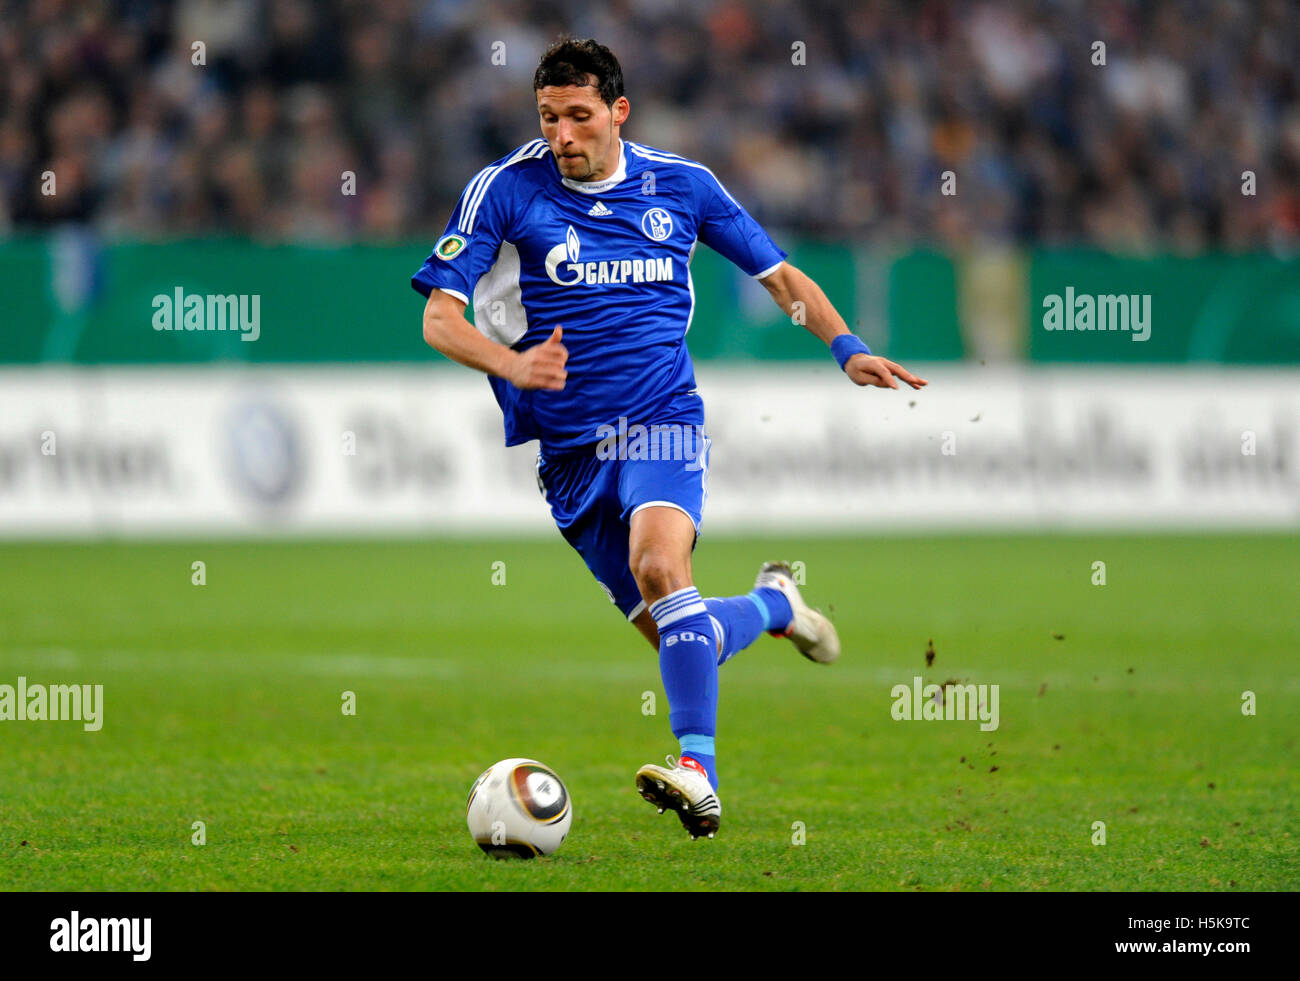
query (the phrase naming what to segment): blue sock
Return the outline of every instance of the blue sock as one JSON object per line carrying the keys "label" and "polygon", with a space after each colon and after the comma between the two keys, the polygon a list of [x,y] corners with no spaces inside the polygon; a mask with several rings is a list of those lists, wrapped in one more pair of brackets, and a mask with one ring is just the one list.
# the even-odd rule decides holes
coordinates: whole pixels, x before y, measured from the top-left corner
{"label": "blue sock", "polygon": [[[718,667],[714,629],[706,607],[695,587],[687,587],[670,594],[648,607],[659,631],[661,674],[670,707],[670,725],[673,733],[682,743],[683,753],[697,760],[709,772],[710,783],[716,788],[716,773],[712,746],[715,733],[718,692]],[[692,752],[686,747],[693,743],[700,748]],[[700,738],[708,739],[706,744],[695,741]]]}
{"label": "blue sock", "polygon": [[763,587],[742,596],[704,599],[704,603],[713,621],[720,665],[751,644],[765,630],[785,630],[793,617],[789,602],[778,589]]}

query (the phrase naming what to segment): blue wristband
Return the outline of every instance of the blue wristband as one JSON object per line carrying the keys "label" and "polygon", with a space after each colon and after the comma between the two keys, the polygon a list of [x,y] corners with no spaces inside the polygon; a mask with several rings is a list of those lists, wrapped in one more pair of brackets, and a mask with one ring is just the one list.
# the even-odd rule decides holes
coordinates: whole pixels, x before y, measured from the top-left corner
{"label": "blue wristband", "polygon": [[843,371],[849,359],[856,354],[871,354],[869,347],[858,337],[852,333],[837,336],[830,345],[832,353]]}

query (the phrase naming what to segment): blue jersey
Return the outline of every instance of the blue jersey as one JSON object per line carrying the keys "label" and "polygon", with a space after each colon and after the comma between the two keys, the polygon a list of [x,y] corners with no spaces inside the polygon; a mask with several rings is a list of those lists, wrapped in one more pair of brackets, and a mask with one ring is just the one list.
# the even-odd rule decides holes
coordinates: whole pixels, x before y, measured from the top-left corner
{"label": "blue jersey", "polygon": [[442,237],[411,283],[425,297],[438,288],[473,306],[475,326],[486,336],[519,352],[547,339],[559,323],[568,354],[565,389],[522,391],[499,377],[488,378],[504,415],[507,446],[540,438],[544,450],[561,451],[597,442],[624,417],[629,426],[675,421],[682,398],[696,387],[685,339],[695,304],[688,263],[699,240],[757,279],[771,273],[787,256],[703,165],[676,155],[620,139],[620,165],[610,179],[583,183],[562,177],[546,141],[537,138],[478,173],[466,187]]}

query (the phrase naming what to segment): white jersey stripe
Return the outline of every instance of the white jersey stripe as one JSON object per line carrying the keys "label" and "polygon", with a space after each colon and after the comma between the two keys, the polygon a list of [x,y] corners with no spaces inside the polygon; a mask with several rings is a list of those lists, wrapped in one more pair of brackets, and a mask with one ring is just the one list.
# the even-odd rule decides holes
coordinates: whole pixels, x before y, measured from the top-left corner
{"label": "white jersey stripe", "polygon": [[710,176],[722,193],[738,207],[740,207],[739,203],[734,199],[709,168],[699,163],[674,155],[667,155],[660,151],[651,151],[635,143],[626,143],[633,153],[645,159],[658,162],[678,164],[696,168],[702,170]]}
{"label": "white jersey stripe", "polygon": [[461,232],[465,232],[465,221],[469,203],[473,198],[482,182],[494,168],[490,166],[480,171],[471,181],[462,195],[458,214],[458,228]]}
{"label": "white jersey stripe", "polygon": [[544,140],[537,139],[522,147],[503,163],[495,168],[490,168],[491,173],[482,181],[472,197],[467,217],[462,220],[461,227],[466,235],[472,233],[477,211],[490,185],[497,175],[507,167],[528,158],[537,157],[550,148]]}
{"label": "white jersey stripe", "polygon": [[690,160],[682,155],[649,147],[645,145],[634,142],[628,141],[629,145],[645,153],[657,155],[662,157],[671,158],[682,161]]}
{"label": "white jersey stripe", "polygon": [[533,140],[519,149],[501,164],[487,168],[471,196],[466,215],[462,218],[461,229],[468,235],[472,230],[473,222],[476,212],[488,185],[495,176],[504,167],[523,159],[536,149],[539,144],[545,142],[540,140]]}

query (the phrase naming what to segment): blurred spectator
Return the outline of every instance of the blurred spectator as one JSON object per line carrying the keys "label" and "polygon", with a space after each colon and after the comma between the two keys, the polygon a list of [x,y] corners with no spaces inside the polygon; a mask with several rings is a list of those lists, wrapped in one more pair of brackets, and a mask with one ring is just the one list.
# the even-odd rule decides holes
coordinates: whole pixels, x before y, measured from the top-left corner
{"label": "blurred spectator", "polygon": [[[1300,243],[1300,5],[1286,0],[1110,0],[1106,2],[935,0],[607,0],[265,0],[0,0],[0,235],[66,221],[88,222],[114,238],[233,234],[269,240],[432,239],[442,228],[462,187],[479,168],[538,134],[530,76],[543,47],[562,33],[595,36],[622,60],[632,112],[626,137],[704,160],[772,230],[882,245],[917,242],[960,247],[989,243],[1091,244],[1124,250],[1295,249]],[[956,196],[938,193],[946,170],[956,174]],[[46,170],[58,177],[55,196],[40,191]],[[1243,195],[1243,171],[1254,173],[1256,196]],[[356,195],[343,194],[345,171],[355,173]],[[1097,41],[1105,43],[1105,65],[1093,64]],[[195,65],[194,43],[204,44],[204,64]]]}

